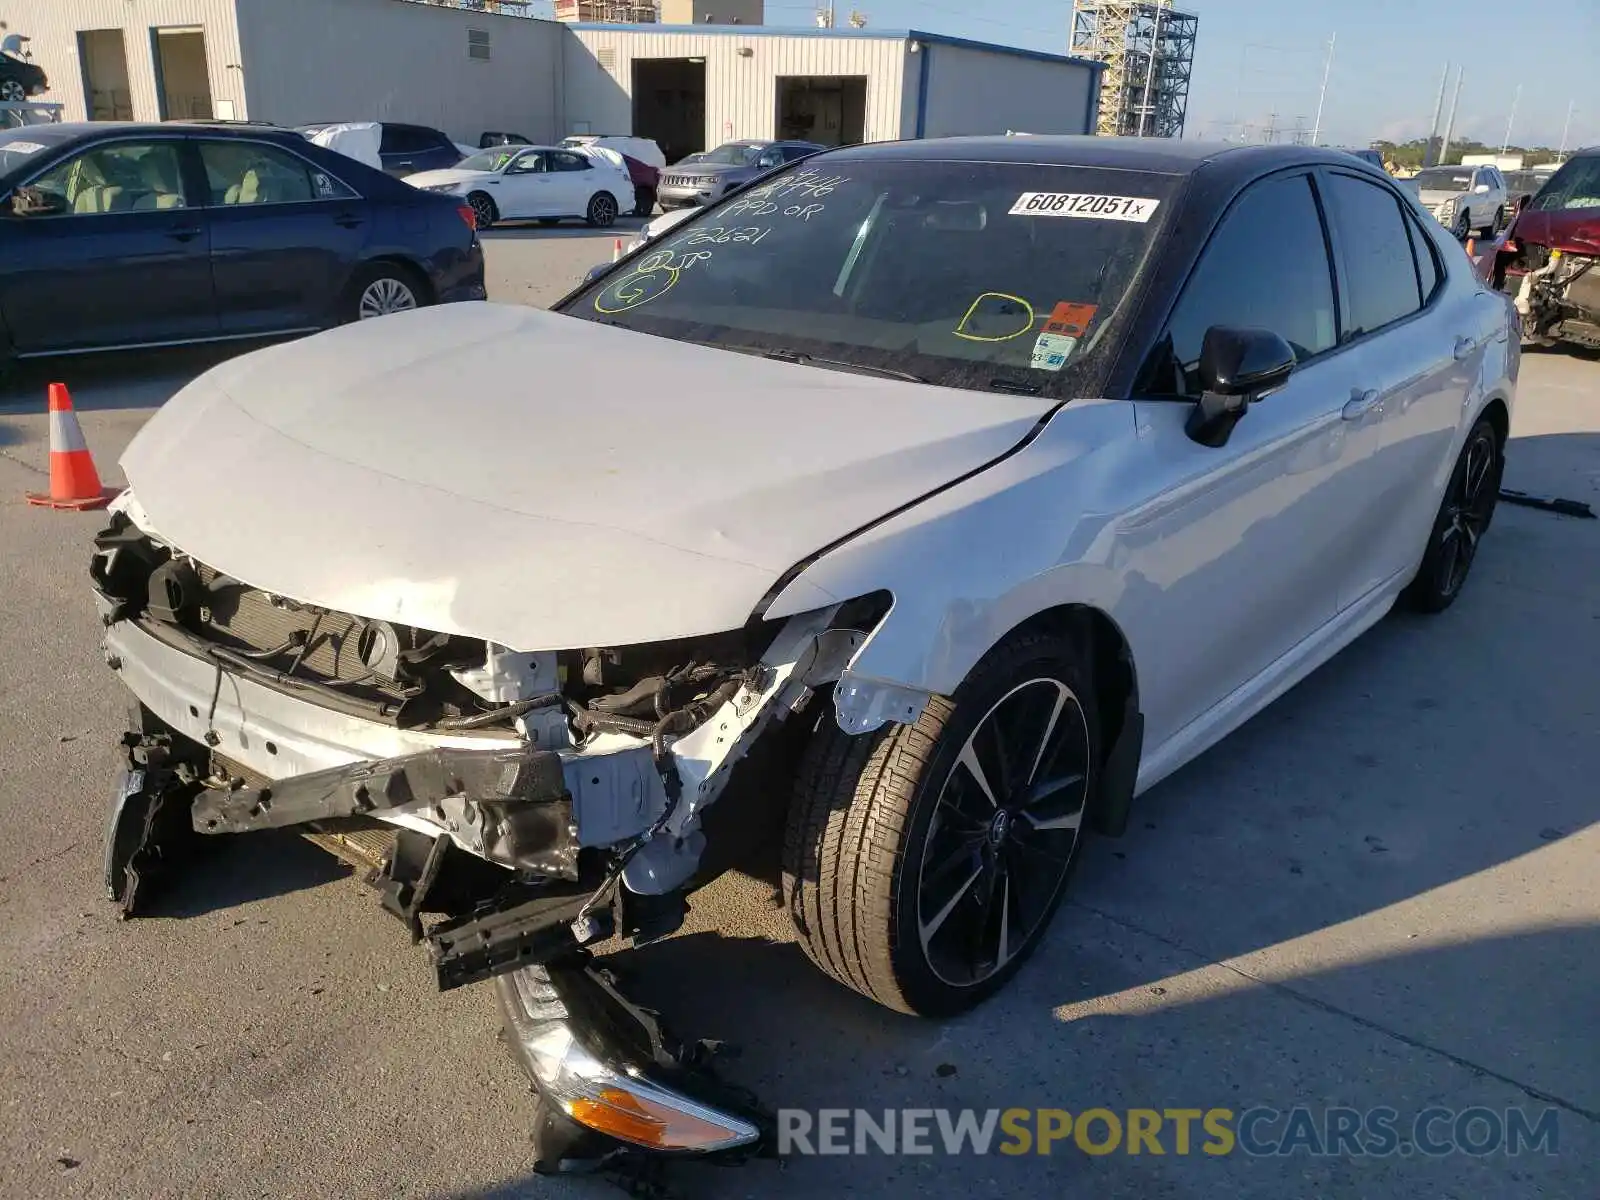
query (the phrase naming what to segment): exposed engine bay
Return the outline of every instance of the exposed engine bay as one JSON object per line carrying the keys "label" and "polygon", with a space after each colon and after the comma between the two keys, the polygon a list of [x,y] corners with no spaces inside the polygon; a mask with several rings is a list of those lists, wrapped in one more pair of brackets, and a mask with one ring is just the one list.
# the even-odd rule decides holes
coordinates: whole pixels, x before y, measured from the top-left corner
{"label": "exposed engine bay", "polygon": [[1512,294],[1525,344],[1549,345],[1559,341],[1569,341],[1600,348],[1600,270],[1596,269],[1599,257],[1512,239],[1500,253],[1495,267],[1497,287]]}
{"label": "exposed engine bay", "polygon": [[710,636],[632,646],[529,652],[328,610],[264,592],[171,549],[118,512],[97,539],[91,570],[106,631],[106,656],[138,698],[119,816],[107,852],[107,886],[127,916],[139,910],[156,878],[200,837],[294,828],[366,871],[383,904],[430,946],[439,986],[446,989],[546,962],[613,934],[641,943],[673,932],[681,922],[706,842],[700,817],[728,785],[734,767],[773,720],[781,721],[834,680],[889,605],[886,596]]}

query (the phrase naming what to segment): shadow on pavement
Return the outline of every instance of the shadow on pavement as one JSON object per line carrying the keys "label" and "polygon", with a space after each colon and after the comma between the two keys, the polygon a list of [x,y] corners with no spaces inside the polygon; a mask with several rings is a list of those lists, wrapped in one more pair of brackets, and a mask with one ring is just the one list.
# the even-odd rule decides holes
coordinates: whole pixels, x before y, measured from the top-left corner
{"label": "shadow on pavement", "polygon": [[71,392],[75,408],[83,412],[156,407],[201,373],[231,358],[270,343],[263,341],[222,343],[206,346],[29,360],[18,364],[0,387],[0,413],[46,412],[48,384],[64,382]]}
{"label": "shadow on pavement", "polygon": [[498,223],[491,228],[480,232],[480,240],[487,242],[502,240],[603,239],[619,237],[629,238],[647,223],[647,218],[622,217],[618,219],[614,227],[600,228],[569,224],[554,226],[543,226],[534,221]]}
{"label": "shadow on pavement", "polygon": [[293,833],[279,830],[266,830],[244,836],[196,837],[194,851],[175,875],[162,881],[160,889],[147,908],[140,909],[139,919],[195,917],[281,895],[318,887],[349,876],[351,869],[330,854]]}

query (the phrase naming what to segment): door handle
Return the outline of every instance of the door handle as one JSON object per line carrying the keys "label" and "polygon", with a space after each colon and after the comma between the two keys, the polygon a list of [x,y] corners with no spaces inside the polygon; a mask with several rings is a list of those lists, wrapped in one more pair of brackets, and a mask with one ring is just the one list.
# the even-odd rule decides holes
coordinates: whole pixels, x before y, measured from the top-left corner
{"label": "door handle", "polygon": [[1347,421],[1359,421],[1381,405],[1381,396],[1378,390],[1370,389],[1365,391],[1357,390],[1353,391],[1352,397],[1342,409],[1342,418]]}
{"label": "door handle", "polygon": [[168,232],[167,236],[173,240],[184,242],[191,241],[202,233],[201,227],[197,225],[176,227]]}
{"label": "door handle", "polygon": [[358,227],[364,223],[364,218],[358,214],[350,213],[337,215],[334,219],[335,224],[347,229],[353,229]]}
{"label": "door handle", "polygon": [[1456,361],[1460,361],[1470,356],[1473,351],[1477,348],[1477,344],[1471,337],[1460,336],[1455,339],[1453,356]]}

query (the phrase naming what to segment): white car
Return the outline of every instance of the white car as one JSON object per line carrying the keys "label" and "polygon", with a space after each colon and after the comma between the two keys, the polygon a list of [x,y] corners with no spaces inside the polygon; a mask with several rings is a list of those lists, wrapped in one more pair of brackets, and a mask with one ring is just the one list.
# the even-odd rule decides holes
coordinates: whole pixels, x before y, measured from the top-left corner
{"label": "white car", "polygon": [[[738,857],[737,830],[782,829],[784,900],[806,953],[838,983],[899,1012],[948,1017],[1001,988],[1045,935],[1086,833],[1121,834],[1134,797],[1202,753],[1381,619],[1398,600],[1433,613],[1457,600],[1494,512],[1520,359],[1513,314],[1434,221],[1386,179],[1335,150],[1040,135],[862,145],[816,155],[686,219],[547,311],[461,304],[359,324],[234,359],[198,378],[152,416],[121,459],[128,482],[93,564],[108,660],[139,703],[108,836],[108,888],[131,911],[158,868],[182,872],[172,828],[215,834],[295,827],[372,869],[384,904],[429,944],[441,988],[494,978],[510,1037],[537,1086],[542,1170],[620,1149],[747,1151],[766,1128],[620,998],[583,949],[612,934],[642,944],[678,928],[691,890]],[[615,363],[653,387],[617,387]]]}
{"label": "white car", "polygon": [[1510,211],[1506,181],[1498,169],[1490,165],[1475,166],[1445,166],[1423,169],[1409,181],[1422,205],[1445,227],[1463,239],[1475,231],[1486,237],[1492,237],[1503,228]]}
{"label": "white car", "polygon": [[611,226],[620,212],[632,210],[634,188],[622,156],[603,147],[499,146],[475,152],[452,168],[422,172],[406,177],[406,182],[423,190],[460,196],[472,207],[480,230],[502,221],[536,219],[552,223],[562,219],[581,219],[600,229]]}

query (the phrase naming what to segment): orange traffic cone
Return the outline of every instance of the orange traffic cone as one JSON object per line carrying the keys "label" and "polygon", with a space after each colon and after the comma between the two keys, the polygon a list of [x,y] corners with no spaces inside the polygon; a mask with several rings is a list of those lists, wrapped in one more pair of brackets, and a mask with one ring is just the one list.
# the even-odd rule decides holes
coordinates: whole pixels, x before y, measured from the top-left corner
{"label": "orange traffic cone", "polygon": [[1466,253],[1469,258],[1476,258],[1476,238],[1469,236],[1466,241],[1465,246]]}
{"label": "orange traffic cone", "polygon": [[51,383],[48,390],[48,402],[50,429],[50,490],[48,494],[26,493],[28,504],[58,509],[84,510],[105,507],[117,492],[103,488],[72,405],[68,388],[62,383]]}
{"label": "orange traffic cone", "polygon": [[621,238],[614,239],[613,256],[613,262],[619,261],[623,254],[624,244]]}

